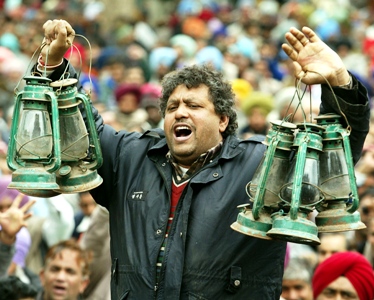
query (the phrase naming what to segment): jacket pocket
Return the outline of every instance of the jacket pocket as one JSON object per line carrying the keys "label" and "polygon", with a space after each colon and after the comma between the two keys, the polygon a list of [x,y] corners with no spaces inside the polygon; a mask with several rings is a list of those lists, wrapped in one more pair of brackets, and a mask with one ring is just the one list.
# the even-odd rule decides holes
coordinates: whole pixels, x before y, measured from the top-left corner
{"label": "jacket pocket", "polygon": [[127,299],[127,298],[129,294],[129,290],[121,290],[124,288],[121,286],[119,286],[119,275],[118,258],[114,258],[112,261],[111,270],[111,279],[114,284],[111,284],[111,298],[114,299],[123,300]]}
{"label": "jacket pocket", "polygon": [[236,293],[241,287],[242,274],[242,270],[241,267],[236,266],[232,266],[230,269],[229,278],[229,283],[226,289],[229,293]]}
{"label": "jacket pocket", "polygon": [[131,292],[131,289],[128,284],[128,279],[125,275],[133,269],[129,266],[121,265],[118,260],[118,258],[113,258],[112,260],[111,271],[111,299],[116,300],[124,300],[129,298],[131,293],[133,296],[133,292]]}

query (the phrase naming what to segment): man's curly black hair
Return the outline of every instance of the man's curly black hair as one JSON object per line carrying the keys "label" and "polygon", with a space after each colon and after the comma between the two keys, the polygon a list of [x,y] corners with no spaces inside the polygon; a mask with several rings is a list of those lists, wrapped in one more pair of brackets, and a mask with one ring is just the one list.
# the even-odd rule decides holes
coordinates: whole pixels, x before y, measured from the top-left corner
{"label": "man's curly black hair", "polygon": [[36,297],[37,293],[37,288],[32,285],[27,284],[21,281],[18,277],[14,276],[10,276],[0,279],[0,300],[16,300],[26,298],[32,298]]}
{"label": "man's curly black hair", "polygon": [[163,117],[164,117],[168,99],[178,85],[184,85],[188,88],[196,88],[202,85],[206,85],[209,89],[210,99],[214,105],[216,114],[226,116],[230,119],[227,128],[222,134],[224,138],[230,135],[234,135],[238,127],[237,120],[237,115],[235,109],[235,96],[230,83],[225,81],[221,72],[208,65],[192,65],[171,72],[165,75],[162,80],[162,94],[160,98],[160,109]]}

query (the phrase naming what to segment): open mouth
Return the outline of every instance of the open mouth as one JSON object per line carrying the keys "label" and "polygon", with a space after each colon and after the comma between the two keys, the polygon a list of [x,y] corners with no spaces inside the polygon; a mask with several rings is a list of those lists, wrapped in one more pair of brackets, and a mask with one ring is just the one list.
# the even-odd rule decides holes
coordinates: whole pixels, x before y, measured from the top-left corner
{"label": "open mouth", "polygon": [[187,126],[183,125],[179,126],[176,126],[175,129],[174,134],[175,132],[175,137],[179,139],[184,139],[188,138],[191,134],[192,133],[191,129]]}
{"label": "open mouth", "polygon": [[66,288],[62,286],[56,285],[53,287],[53,291],[55,295],[62,295],[66,293]]}

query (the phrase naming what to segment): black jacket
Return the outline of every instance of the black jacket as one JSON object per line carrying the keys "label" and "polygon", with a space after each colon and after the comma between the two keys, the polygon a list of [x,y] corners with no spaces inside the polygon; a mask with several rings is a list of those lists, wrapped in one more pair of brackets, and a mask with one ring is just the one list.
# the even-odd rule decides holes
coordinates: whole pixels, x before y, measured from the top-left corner
{"label": "black jacket", "polygon": [[[160,282],[156,285],[156,262],[167,225],[170,207],[172,168],[165,156],[168,150],[162,130],[155,130],[142,134],[137,133],[117,132],[102,123],[102,119],[93,108],[103,153],[103,166],[98,170],[104,180],[103,184],[91,192],[98,203],[108,208],[110,215],[112,270],[112,299],[215,299],[245,299],[278,300],[280,296],[286,243],[281,241],[272,241],[253,238],[234,231],[229,227],[236,219],[238,212],[237,205],[249,202],[244,188],[252,177],[265,151],[265,147],[261,142],[264,137],[258,136],[248,140],[240,140],[233,136],[226,138],[221,153],[192,177],[182,195],[177,207],[166,247]],[[338,97],[340,106],[346,114],[353,129],[351,136],[352,150],[355,161],[360,157],[362,146],[369,127],[368,123],[370,111],[365,88],[354,79],[354,91],[334,89],[336,95],[344,97],[345,101]],[[323,112],[340,112],[328,87],[323,86]]]}

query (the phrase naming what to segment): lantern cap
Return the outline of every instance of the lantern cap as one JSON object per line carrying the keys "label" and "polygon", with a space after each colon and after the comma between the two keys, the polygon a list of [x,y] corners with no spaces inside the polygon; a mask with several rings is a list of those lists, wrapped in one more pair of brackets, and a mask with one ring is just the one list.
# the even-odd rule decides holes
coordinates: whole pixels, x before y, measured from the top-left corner
{"label": "lantern cap", "polygon": [[293,123],[292,123],[282,120],[273,120],[269,122],[274,125],[284,127],[282,128],[287,128],[293,130],[291,129],[295,129],[298,127]]}
{"label": "lantern cap", "polygon": [[28,83],[26,84],[50,84],[50,83],[52,80],[46,77],[36,76],[26,76],[22,78]]}
{"label": "lantern cap", "polygon": [[304,130],[310,132],[316,132],[314,133],[324,132],[325,130],[326,129],[322,126],[318,124],[312,123],[297,123],[296,126],[299,129]]}
{"label": "lantern cap", "polygon": [[319,115],[314,118],[317,122],[318,125],[324,121],[326,121],[327,123],[331,123],[329,122],[334,121],[339,122],[339,121],[342,117],[341,115],[330,113],[332,114],[327,114]]}
{"label": "lantern cap", "polygon": [[64,79],[52,82],[51,84],[50,82],[50,86],[54,88],[65,87],[73,85],[74,85],[79,81],[75,78],[66,78],[68,79]]}
{"label": "lantern cap", "polygon": [[293,136],[295,128],[296,130],[296,125],[292,123],[284,121],[285,120],[275,120],[270,122],[272,125],[268,132],[266,136],[266,139],[262,143],[268,146],[274,141],[274,137],[277,141],[277,149],[282,149],[287,151],[291,151],[291,147],[293,143],[294,135]]}

